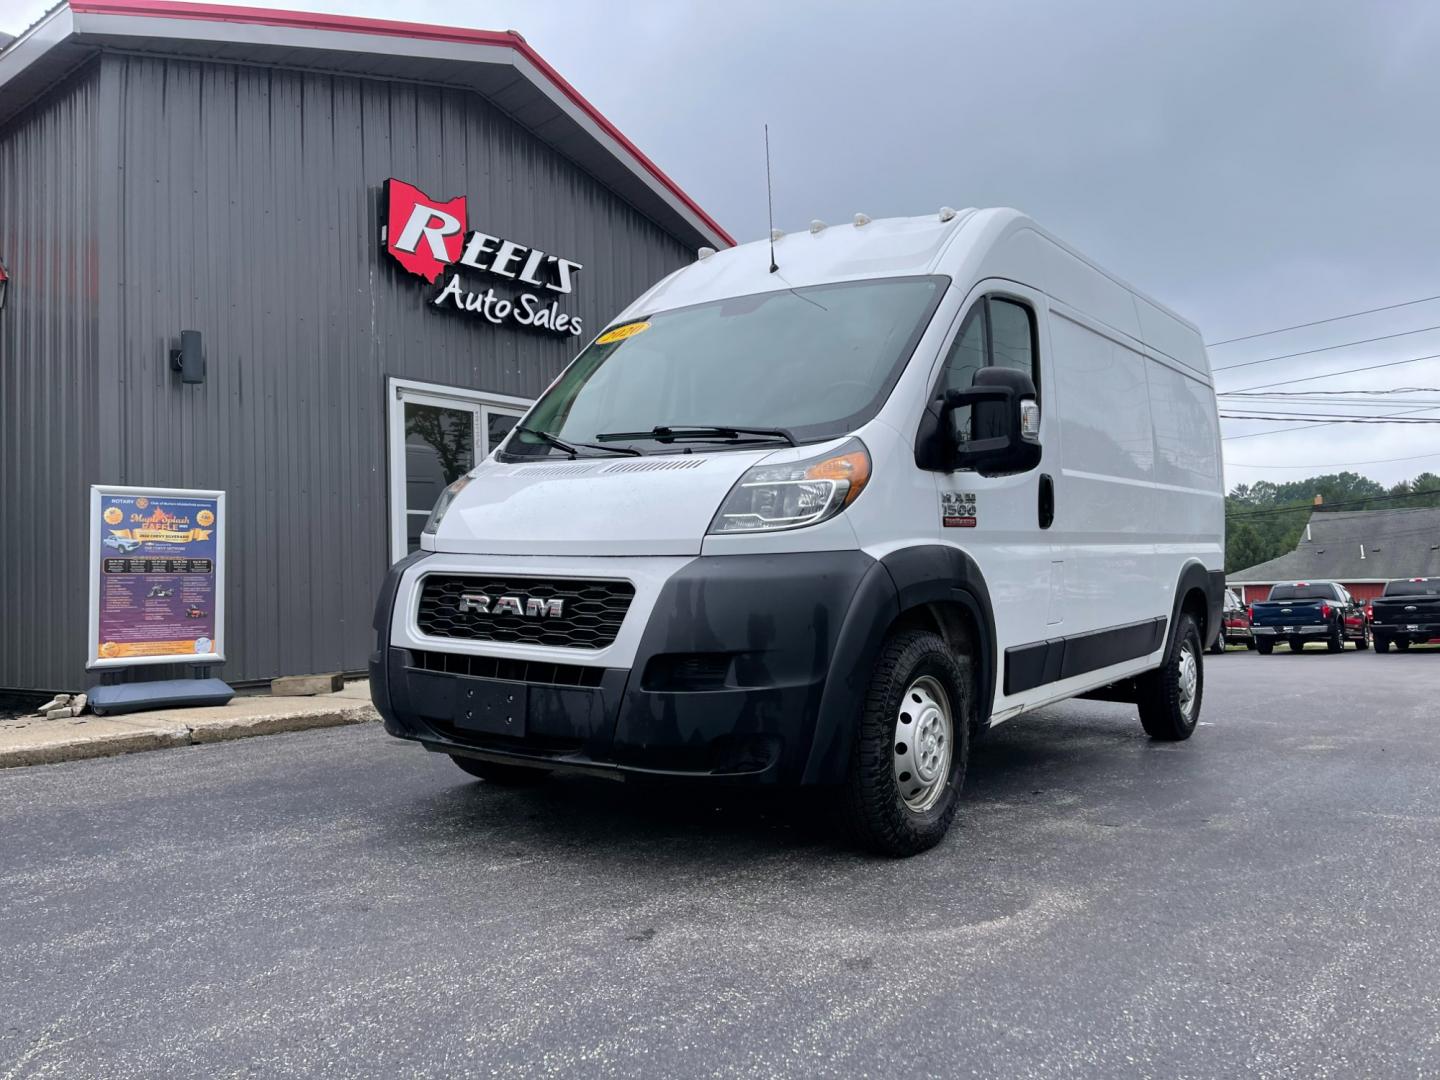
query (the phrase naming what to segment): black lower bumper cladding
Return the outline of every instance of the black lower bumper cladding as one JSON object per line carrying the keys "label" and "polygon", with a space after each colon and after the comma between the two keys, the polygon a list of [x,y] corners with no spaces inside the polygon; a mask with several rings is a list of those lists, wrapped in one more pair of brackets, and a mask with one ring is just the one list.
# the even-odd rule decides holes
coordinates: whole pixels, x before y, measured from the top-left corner
{"label": "black lower bumper cladding", "polygon": [[863,684],[853,672],[869,670],[862,652],[894,610],[894,588],[883,568],[863,552],[698,557],[666,583],[649,617],[632,669],[611,669],[508,663],[393,647],[387,640],[398,584],[388,583],[376,617],[379,648],[371,660],[372,695],[391,735],[421,742],[431,750],[615,777],[680,777],[753,782],[831,781],[807,768],[820,726],[852,719]]}

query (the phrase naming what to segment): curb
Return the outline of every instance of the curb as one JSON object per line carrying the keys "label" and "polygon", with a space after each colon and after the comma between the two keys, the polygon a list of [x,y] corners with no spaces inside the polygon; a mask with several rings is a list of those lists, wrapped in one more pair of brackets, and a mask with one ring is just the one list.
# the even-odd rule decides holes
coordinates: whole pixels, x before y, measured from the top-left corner
{"label": "curb", "polygon": [[38,721],[29,725],[8,725],[0,733],[0,769],[62,762],[217,742],[287,732],[379,721],[378,714],[368,702],[353,700],[312,712],[281,711],[246,715],[203,716],[204,710],[192,709],[177,712],[106,717],[87,716],[71,722]]}

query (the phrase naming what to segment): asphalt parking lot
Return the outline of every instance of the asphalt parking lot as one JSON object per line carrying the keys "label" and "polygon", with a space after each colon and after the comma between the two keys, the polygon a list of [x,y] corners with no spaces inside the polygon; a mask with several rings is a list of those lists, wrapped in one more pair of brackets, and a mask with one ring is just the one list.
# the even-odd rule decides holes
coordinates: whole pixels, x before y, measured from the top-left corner
{"label": "asphalt parking lot", "polygon": [[1440,654],[1344,653],[1208,656],[1203,725],[1189,744],[1151,745],[1129,706],[1071,702],[1006,724],[976,747],[959,828],[941,848],[908,862],[877,861],[836,846],[816,806],[768,795],[710,799],[569,779],[529,793],[493,789],[371,724],[3,773],[0,787],[0,1077],[591,1075],[938,1075],[1026,1077],[1425,1076],[1440,1074]]}

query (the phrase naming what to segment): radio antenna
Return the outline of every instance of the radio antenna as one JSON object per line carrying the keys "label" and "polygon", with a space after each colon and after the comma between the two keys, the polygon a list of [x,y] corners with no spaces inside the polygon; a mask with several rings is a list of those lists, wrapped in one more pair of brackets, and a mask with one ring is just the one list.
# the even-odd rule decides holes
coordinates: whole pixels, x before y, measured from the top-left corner
{"label": "radio antenna", "polygon": [[775,259],[774,245],[773,196],[771,174],[770,149],[768,134],[768,122],[764,126],[766,165],[767,197],[767,205],[769,224],[770,260],[769,272],[774,273],[778,271],[778,266]]}

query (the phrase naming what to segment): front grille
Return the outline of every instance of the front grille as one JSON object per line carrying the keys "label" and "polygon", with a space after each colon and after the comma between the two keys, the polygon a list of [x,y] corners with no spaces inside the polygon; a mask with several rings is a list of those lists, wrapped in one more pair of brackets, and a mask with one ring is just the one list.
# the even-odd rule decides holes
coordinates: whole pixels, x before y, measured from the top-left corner
{"label": "front grille", "polygon": [[422,671],[567,687],[594,688],[602,684],[605,668],[418,650],[411,650],[411,667]]}
{"label": "front grille", "polygon": [[[513,578],[432,574],[423,577],[417,617],[419,627],[426,635],[456,639],[595,649],[612,644],[635,593],[630,582],[610,580],[575,580],[517,577]],[[492,609],[500,597],[517,597],[523,610],[529,601],[563,601],[561,616],[486,614],[461,610],[460,599],[465,594],[482,594],[491,598]]]}

